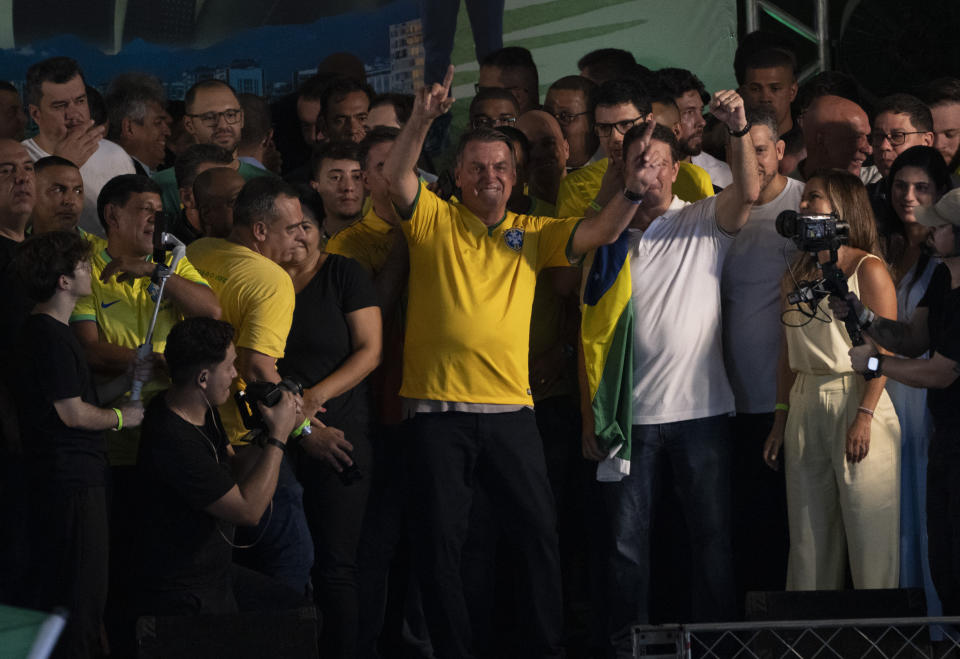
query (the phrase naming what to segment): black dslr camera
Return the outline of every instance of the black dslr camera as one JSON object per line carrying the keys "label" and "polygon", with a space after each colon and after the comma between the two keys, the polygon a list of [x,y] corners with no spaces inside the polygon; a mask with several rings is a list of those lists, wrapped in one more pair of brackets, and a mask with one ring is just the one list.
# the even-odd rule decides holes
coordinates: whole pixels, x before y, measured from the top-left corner
{"label": "black dslr camera", "polygon": [[260,401],[267,407],[272,407],[280,401],[283,391],[289,391],[302,397],[303,389],[301,383],[289,378],[283,378],[278,384],[266,381],[255,381],[247,383],[246,388],[235,393],[234,397],[240,413],[245,428],[258,435],[266,433],[267,429],[262,415],[257,405]]}
{"label": "black dslr camera", "polygon": [[[781,236],[791,239],[800,250],[815,255],[823,251],[829,251],[829,260],[818,264],[824,277],[817,281],[799,281],[795,290],[788,295],[787,300],[793,305],[807,304],[815,318],[820,300],[829,295],[845,298],[848,293],[847,279],[837,264],[839,247],[849,244],[849,224],[839,219],[835,214],[825,215],[801,214],[791,210],[785,210],[778,215],[775,222],[776,230]],[[853,345],[862,345],[864,341],[857,320],[851,312],[843,322]],[[873,375],[868,372],[864,377],[869,380]]]}

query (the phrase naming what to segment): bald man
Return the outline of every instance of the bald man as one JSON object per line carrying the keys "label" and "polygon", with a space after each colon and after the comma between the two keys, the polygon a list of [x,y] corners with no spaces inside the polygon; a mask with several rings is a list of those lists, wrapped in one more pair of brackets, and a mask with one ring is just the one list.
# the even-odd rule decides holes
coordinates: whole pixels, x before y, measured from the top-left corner
{"label": "bald man", "polygon": [[870,125],[866,112],[854,102],[838,96],[826,95],[814,99],[803,118],[803,129],[807,156],[790,176],[805,181],[815,172],[821,169],[842,169],[859,176],[866,183],[871,183],[880,178],[875,166],[864,167],[863,163],[872,153],[869,139]]}
{"label": "bald man", "polygon": [[523,114],[518,120],[517,127],[529,140],[529,156],[526,168],[530,195],[555,204],[560,183],[566,174],[566,163],[569,157],[570,149],[557,120],[549,113],[539,110],[532,110]]}
{"label": "bald man", "polygon": [[233,225],[233,211],[234,203],[245,182],[244,177],[231,167],[213,167],[204,171],[198,175],[193,184],[193,194],[202,230],[206,237],[226,238],[230,235]]}
{"label": "bald man", "polygon": [[679,140],[681,133],[681,118],[679,109],[675,101],[671,98],[664,98],[659,100],[652,100],[651,105],[654,119],[657,124],[664,126],[670,129]]}

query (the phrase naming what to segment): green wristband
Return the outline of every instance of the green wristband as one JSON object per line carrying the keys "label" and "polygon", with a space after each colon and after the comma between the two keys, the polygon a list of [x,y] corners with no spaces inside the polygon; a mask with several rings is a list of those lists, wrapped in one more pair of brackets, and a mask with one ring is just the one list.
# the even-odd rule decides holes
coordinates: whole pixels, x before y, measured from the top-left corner
{"label": "green wristband", "polygon": [[788,412],[789,410],[789,405],[784,403],[776,403],[775,406],[775,411],[781,411]]}
{"label": "green wristband", "polygon": [[595,201],[597,200],[591,200],[588,205],[589,208],[594,210],[598,212],[602,211],[603,208]]}
{"label": "green wristband", "polygon": [[299,438],[303,434],[305,430],[310,424],[309,418],[305,418],[298,428],[295,429],[290,435],[291,438]]}
{"label": "green wristband", "polygon": [[116,414],[117,418],[117,424],[115,430],[120,431],[123,426],[123,418],[122,411],[118,408],[113,408],[113,410]]}

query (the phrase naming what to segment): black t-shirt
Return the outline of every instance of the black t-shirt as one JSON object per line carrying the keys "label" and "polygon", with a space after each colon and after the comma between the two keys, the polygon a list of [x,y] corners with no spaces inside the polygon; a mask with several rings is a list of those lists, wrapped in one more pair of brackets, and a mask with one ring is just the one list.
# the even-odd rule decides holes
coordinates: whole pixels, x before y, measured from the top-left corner
{"label": "black t-shirt", "polygon": [[78,397],[92,405],[100,405],[82,348],[69,326],[46,314],[33,314],[26,318],[14,355],[16,385],[13,390],[17,406],[25,456],[34,473],[42,475],[45,480],[67,488],[100,486],[105,484],[107,465],[104,432],[70,428],[61,421],[54,406],[55,401]]}
{"label": "black t-shirt", "polygon": [[16,249],[20,243],[0,235],[0,288],[3,292],[0,302],[0,354],[7,354],[19,338],[23,325],[33,306],[33,301],[29,299],[19,278],[12,267],[12,263]]}
{"label": "black t-shirt", "polygon": [[[960,288],[951,288],[951,272],[945,264],[939,264],[934,271],[924,296],[917,306],[929,308],[928,327],[931,355],[934,351],[960,364]],[[960,377],[947,388],[928,390],[927,400],[938,434],[942,436],[944,431],[960,429]]]}
{"label": "black t-shirt", "polygon": [[147,589],[174,590],[207,589],[221,587],[229,588],[229,570],[232,548],[225,538],[233,538],[233,527],[202,510],[225,495],[235,484],[230,472],[227,453],[227,440],[217,410],[208,411],[203,427],[195,426],[169,410],[164,392],[155,396],[147,408],[142,426],[137,468],[139,475],[139,523],[137,565],[141,572],[139,584]]}
{"label": "black t-shirt", "polygon": [[[312,386],[339,368],[354,350],[345,315],[354,311],[378,305],[377,295],[370,275],[354,260],[331,253],[311,281],[297,294],[292,324],[285,348],[285,357],[277,363],[280,375],[296,378],[306,388]],[[346,424],[367,420],[369,416],[368,390],[365,382],[324,404],[328,412],[320,416],[325,423],[339,428]]]}

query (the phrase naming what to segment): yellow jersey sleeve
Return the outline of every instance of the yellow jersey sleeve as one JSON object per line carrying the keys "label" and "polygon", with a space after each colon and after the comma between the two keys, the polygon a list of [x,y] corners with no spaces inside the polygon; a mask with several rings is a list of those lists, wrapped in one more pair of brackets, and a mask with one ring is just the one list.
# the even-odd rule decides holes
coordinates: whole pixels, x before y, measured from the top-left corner
{"label": "yellow jersey sleeve", "polygon": [[574,232],[583,219],[578,217],[558,219],[544,217],[539,218],[542,222],[539,231],[539,238],[537,258],[537,273],[546,268],[571,266],[572,262],[570,258],[569,248]]}
{"label": "yellow jersey sleeve", "polygon": [[[292,321],[295,299],[295,295],[292,282],[283,270],[268,272],[271,281],[254,284],[260,291],[253,291],[251,297],[243,296],[243,299],[257,299],[257,303],[248,305],[237,328],[235,343],[238,348],[246,348],[278,359],[283,357],[287,338]],[[231,301],[221,300],[222,305],[239,303],[240,297]]]}
{"label": "yellow jersey sleeve", "polygon": [[191,282],[200,284],[209,287],[209,284],[206,280],[196,269],[185,255],[178,263],[175,270],[175,274]]}
{"label": "yellow jersey sleeve", "polygon": [[93,294],[80,298],[75,306],[69,322],[90,321],[96,322],[96,309],[97,303]]}
{"label": "yellow jersey sleeve", "polygon": [[421,242],[433,232],[442,217],[449,217],[448,203],[429,190],[421,180],[411,215],[402,222],[403,229],[408,238],[415,243]]}

